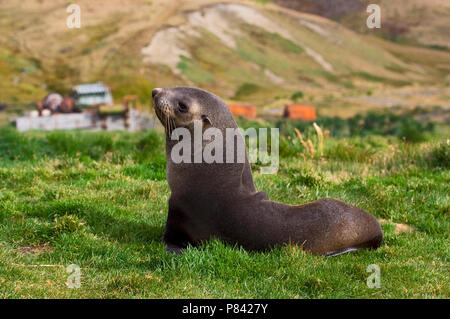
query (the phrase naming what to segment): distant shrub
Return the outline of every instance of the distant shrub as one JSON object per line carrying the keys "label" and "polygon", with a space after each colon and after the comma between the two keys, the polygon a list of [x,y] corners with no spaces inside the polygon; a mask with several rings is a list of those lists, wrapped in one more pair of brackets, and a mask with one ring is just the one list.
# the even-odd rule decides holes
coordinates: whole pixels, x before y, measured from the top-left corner
{"label": "distant shrub", "polygon": [[421,142],[425,140],[425,138],[422,132],[417,126],[408,124],[402,124],[399,129],[398,134],[398,136],[408,142],[412,142],[414,143]]}
{"label": "distant shrub", "polygon": [[297,156],[301,151],[302,153],[304,149],[303,147],[299,142],[295,143],[292,142],[292,138],[290,136],[288,137],[284,136],[280,136],[279,147],[279,155],[283,157],[288,157]]}
{"label": "distant shrub", "polygon": [[349,136],[381,135],[394,135],[408,142],[420,142],[425,140],[424,132],[433,132],[434,126],[430,123],[425,125],[412,117],[411,115],[407,114],[403,115],[399,115],[389,112],[370,112],[365,115],[361,115],[359,114],[347,120],[349,132]]}
{"label": "distant shrub", "polygon": [[[335,137],[347,137],[376,135],[389,136],[395,136],[408,142],[420,142],[425,140],[425,133],[434,131],[434,127],[433,123],[423,123],[417,120],[411,114],[398,115],[391,112],[370,112],[364,115],[359,114],[347,119],[336,117],[329,117],[323,116],[314,121],[321,129],[330,131],[330,136]],[[251,127],[259,128],[260,127],[276,127],[280,129],[280,134],[284,136],[290,136],[296,139],[295,129],[299,130],[306,139],[316,135],[312,122],[308,121],[283,119],[273,121],[259,122],[254,120],[238,119],[239,126],[244,128]]]}
{"label": "distant shrub", "polygon": [[372,156],[376,153],[376,149],[372,147],[368,143],[351,141],[344,140],[337,143],[329,146],[326,148],[325,155],[328,159],[353,162],[368,162]]}
{"label": "distant shrub", "polygon": [[301,91],[297,91],[293,93],[291,97],[292,100],[295,101],[296,101],[303,98],[304,96],[303,92]]}
{"label": "distant shrub", "polygon": [[[316,134],[311,122],[305,121],[294,121],[286,119],[281,120],[277,121],[273,124],[280,129],[280,133],[284,135],[290,135],[295,136],[295,127],[303,134],[307,137],[309,137]],[[336,117],[319,117],[315,122],[323,129],[329,130],[331,136],[348,136],[348,127],[347,120]]]}
{"label": "distant shrub", "polygon": [[[376,136],[394,136],[408,143],[416,143],[426,140],[425,132],[431,132],[435,129],[433,124],[425,124],[416,120],[410,115],[399,115],[388,112],[370,112],[365,115],[356,115],[348,120],[337,117],[321,117],[314,122],[329,136],[340,138],[345,137],[353,138],[351,141],[341,141],[336,144],[328,144],[323,153],[319,150],[319,137],[312,122],[283,119],[276,121],[260,121],[239,119],[239,126],[245,128],[252,127],[256,128],[272,126],[280,128],[280,141],[279,148],[280,156],[296,156],[313,157],[323,154],[326,158],[354,162],[366,162],[380,149],[386,147],[386,140]],[[300,131],[302,139],[295,133]]]}
{"label": "distant shrub", "polygon": [[324,177],[315,170],[308,169],[304,168],[306,169],[298,170],[292,170],[294,169],[289,170],[290,182],[292,184],[297,184],[306,186],[310,188],[318,187],[324,185],[325,181]]}
{"label": "distant shrub", "polygon": [[235,94],[234,99],[242,99],[242,98],[255,93],[261,88],[257,85],[252,83],[243,83],[243,84],[239,86]]}
{"label": "distant shrub", "polygon": [[429,163],[432,167],[436,167],[449,168],[450,166],[450,146],[448,142],[449,141],[445,142],[441,142],[436,146],[432,148],[428,155]]}

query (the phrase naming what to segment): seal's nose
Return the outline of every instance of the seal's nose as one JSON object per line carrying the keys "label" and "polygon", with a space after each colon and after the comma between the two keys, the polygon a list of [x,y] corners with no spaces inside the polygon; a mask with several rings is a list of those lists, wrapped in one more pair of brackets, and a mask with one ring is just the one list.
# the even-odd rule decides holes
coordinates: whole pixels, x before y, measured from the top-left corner
{"label": "seal's nose", "polygon": [[154,88],[152,91],[152,96],[153,98],[163,89],[159,88]]}

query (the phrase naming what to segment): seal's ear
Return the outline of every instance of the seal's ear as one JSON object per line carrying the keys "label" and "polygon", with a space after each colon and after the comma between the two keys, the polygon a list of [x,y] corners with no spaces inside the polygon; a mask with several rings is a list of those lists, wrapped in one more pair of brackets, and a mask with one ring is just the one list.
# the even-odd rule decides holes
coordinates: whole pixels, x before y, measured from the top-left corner
{"label": "seal's ear", "polygon": [[212,126],[212,123],[209,117],[205,115],[202,115],[201,117],[204,124],[210,124],[208,125]]}

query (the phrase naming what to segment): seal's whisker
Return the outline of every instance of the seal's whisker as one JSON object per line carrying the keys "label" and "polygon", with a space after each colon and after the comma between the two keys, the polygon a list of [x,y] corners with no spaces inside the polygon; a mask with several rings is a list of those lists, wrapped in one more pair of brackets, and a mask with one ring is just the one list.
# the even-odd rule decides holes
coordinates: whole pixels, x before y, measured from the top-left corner
{"label": "seal's whisker", "polygon": [[165,131],[167,131],[167,124],[166,117],[164,112],[161,113],[161,114],[164,126]]}
{"label": "seal's whisker", "polygon": [[170,122],[170,118],[168,114],[166,114],[166,120],[167,128],[166,132],[168,137],[170,138],[171,133]]}
{"label": "seal's whisker", "polygon": [[175,120],[172,118],[170,118],[172,128],[171,129],[171,133],[175,130],[176,126],[175,124]]}
{"label": "seal's whisker", "polygon": [[166,113],[165,116],[165,127],[166,133],[169,137],[168,130],[169,132],[168,123],[168,118]]}
{"label": "seal's whisker", "polygon": [[169,117],[166,118],[167,124],[167,134],[169,138],[170,136],[170,122],[168,118]]}

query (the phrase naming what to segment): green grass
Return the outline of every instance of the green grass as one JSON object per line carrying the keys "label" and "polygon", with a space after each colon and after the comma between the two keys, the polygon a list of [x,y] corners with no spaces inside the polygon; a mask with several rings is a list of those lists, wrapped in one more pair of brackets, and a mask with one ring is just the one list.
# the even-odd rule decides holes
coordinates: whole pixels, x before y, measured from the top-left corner
{"label": "green grass", "polygon": [[[358,206],[390,222],[382,225],[385,235],[383,244],[377,251],[361,251],[332,258],[304,254],[297,246],[280,247],[264,253],[249,252],[214,241],[179,256],[166,254],[162,239],[165,224],[169,189],[166,181],[163,137],[161,133],[79,132],[35,132],[19,133],[11,128],[2,128],[0,134],[0,296],[4,298],[191,298],[422,298],[449,298],[449,197],[450,191],[449,150],[445,131],[430,134],[425,142],[406,143],[394,136],[386,137],[372,135],[361,137],[326,139],[324,157],[302,157],[303,150],[295,138],[282,136],[282,145],[291,151],[280,157],[281,166],[277,175],[260,175],[258,165],[253,166],[256,188],[265,190],[272,199],[292,204],[301,204],[326,196],[337,198]],[[66,267],[74,263],[81,267],[81,289],[68,289],[65,284],[67,278]],[[381,289],[367,288],[367,267],[375,263],[381,268]],[[396,235],[394,222],[415,227],[415,232]]]}

